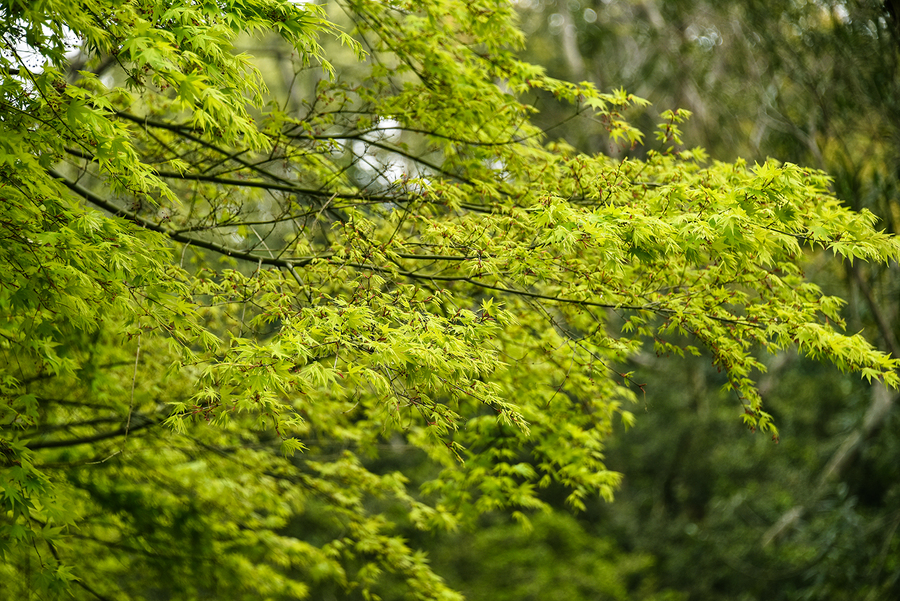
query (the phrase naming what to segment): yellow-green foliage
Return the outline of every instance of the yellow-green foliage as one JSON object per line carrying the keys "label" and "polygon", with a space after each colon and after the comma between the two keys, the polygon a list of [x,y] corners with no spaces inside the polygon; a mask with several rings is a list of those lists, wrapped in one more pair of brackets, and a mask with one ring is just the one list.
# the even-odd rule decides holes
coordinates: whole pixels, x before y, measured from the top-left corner
{"label": "yellow-green foliage", "polygon": [[[896,386],[895,361],[840,329],[839,303],[805,280],[801,268],[806,250],[824,247],[843,260],[897,260],[898,241],[875,230],[872,215],[851,213],[829,195],[826,175],[790,164],[707,163],[704,151],[681,149],[678,128],[686,113],[667,111],[657,137],[665,146],[642,161],[582,155],[562,143],[550,144],[530,121],[529,92],[547,91],[594,117],[598,134],[630,147],[643,139],[625,115],[640,98],[556,80],[514,56],[523,39],[508,1],[349,1],[338,3],[349,17],[346,32],[315,5],[276,0],[133,2],[51,0],[0,4],[0,497],[0,589],[18,598],[68,591],[80,598],[298,598],[325,581],[374,599],[385,572],[405,581],[411,599],[457,598],[391,528],[399,518],[379,510],[377,499],[392,499],[420,529],[453,528],[495,508],[543,508],[540,487],[562,486],[576,509],[591,495],[611,498],[620,477],[603,466],[603,441],[642,386],[619,366],[647,343],[663,354],[708,351],[728,378],[748,427],[778,436],[754,386],[761,351],[799,350]],[[277,33],[302,65],[319,65],[323,80],[303,88],[299,106],[266,102],[265,78],[235,45],[239,34]],[[423,452],[439,465],[421,491],[407,490],[407,477],[366,467],[386,444]],[[327,62],[326,42],[348,45],[359,62],[345,69]],[[321,532],[306,539],[291,534],[291,524],[310,514],[321,515]],[[71,70],[65,52],[75,44],[87,60],[80,71]]]}

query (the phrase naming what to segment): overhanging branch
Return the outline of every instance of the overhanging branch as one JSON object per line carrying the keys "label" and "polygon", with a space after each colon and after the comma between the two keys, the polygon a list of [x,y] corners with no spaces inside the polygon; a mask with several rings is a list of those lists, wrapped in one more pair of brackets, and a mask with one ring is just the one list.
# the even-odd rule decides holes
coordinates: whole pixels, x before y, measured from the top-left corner
{"label": "overhanging branch", "polygon": [[[402,269],[395,269],[368,264],[345,261],[336,261],[334,253],[324,253],[313,256],[285,258],[260,255],[253,252],[229,248],[219,244],[185,235],[165,228],[109,202],[51,169],[50,175],[59,180],[71,190],[92,204],[147,229],[160,233],[177,242],[211,251],[221,255],[279,268],[292,269],[308,265],[315,261],[328,261],[363,271],[402,277],[417,281],[466,283],[476,287],[512,295],[560,303],[590,307],[636,311],[646,311],[662,315],[671,315],[672,311],[655,302],[644,305],[630,305],[619,303],[604,303],[588,300],[549,295],[492,284],[471,276],[448,276],[414,272]],[[398,254],[399,258],[410,260],[441,260],[464,261],[469,257],[461,256],[449,256],[439,259],[434,255]],[[736,318],[709,316],[716,321],[756,328],[760,328],[760,324]]]}
{"label": "overhanging branch", "polygon": [[115,430],[99,433],[94,435],[71,439],[55,440],[31,443],[25,445],[31,450],[36,450],[52,448],[63,448],[83,445],[99,441],[123,436],[127,433],[137,431],[161,424],[165,419],[161,417],[152,417],[144,415],[138,415],[133,418],[130,427],[123,426]]}

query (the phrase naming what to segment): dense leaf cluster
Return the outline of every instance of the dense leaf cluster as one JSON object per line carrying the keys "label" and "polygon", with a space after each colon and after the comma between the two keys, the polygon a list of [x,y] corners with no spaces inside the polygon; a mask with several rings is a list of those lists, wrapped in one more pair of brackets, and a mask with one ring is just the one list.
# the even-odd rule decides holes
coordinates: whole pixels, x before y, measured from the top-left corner
{"label": "dense leaf cluster", "polygon": [[[68,590],[85,598],[295,598],[326,584],[373,598],[394,577],[412,599],[458,598],[393,528],[402,521],[424,530],[457,527],[495,509],[545,508],[539,489],[559,486],[575,509],[597,495],[610,499],[621,477],[604,466],[604,440],[642,386],[620,365],[649,343],[661,354],[711,351],[750,427],[778,436],[753,382],[763,368],[758,353],[793,348],[896,386],[895,361],[841,328],[840,302],[805,280],[801,267],[808,249],[824,248],[845,259],[884,262],[898,258],[898,241],[875,230],[870,213],[849,211],[829,195],[826,175],[791,164],[708,163],[701,150],[685,151],[678,134],[686,112],[668,112],[659,130],[660,149],[640,160],[581,154],[563,143],[550,143],[532,122],[528,93],[550,93],[590,118],[596,134],[630,149],[643,139],[625,116],[640,98],[554,79],[514,55],[522,40],[510,2],[349,1],[325,8],[282,0],[163,2],[4,2],[0,30],[0,234],[3,240],[0,294],[2,581],[13,596]],[[299,61],[287,98],[271,99],[263,72],[237,46],[264,31],[281,37]],[[436,467],[417,491],[404,474],[368,469],[367,460],[396,448],[428,456]],[[75,70],[66,55],[76,44],[82,64]],[[24,60],[28,52],[43,57],[39,68]],[[313,535],[295,534],[306,520]]]}

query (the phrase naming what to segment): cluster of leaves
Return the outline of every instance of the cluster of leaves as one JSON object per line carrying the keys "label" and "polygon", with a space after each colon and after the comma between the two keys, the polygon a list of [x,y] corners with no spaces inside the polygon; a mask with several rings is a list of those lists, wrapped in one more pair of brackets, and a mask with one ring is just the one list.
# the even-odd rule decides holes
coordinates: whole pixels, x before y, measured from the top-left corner
{"label": "cluster of leaves", "polygon": [[[279,0],[166,3],[50,0],[3,4],[0,32],[0,221],[3,243],[0,434],[3,545],[0,579],[12,594],[68,590],[100,598],[182,597],[293,598],[322,581],[375,599],[389,571],[404,581],[409,598],[450,599],[457,597],[392,528],[401,520],[421,529],[454,528],[494,509],[544,509],[539,489],[558,485],[575,509],[597,495],[610,499],[621,477],[604,466],[604,440],[641,386],[618,366],[649,342],[660,353],[697,353],[682,337],[710,350],[744,407],[747,426],[778,436],[754,385],[761,349],[794,348],[896,386],[895,362],[857,336],[841,334],[840,302],[804,280],[800,266],[808,248],[823,247],[850,260],[890,261],[900,254],[898,241],[874,230],[871,215],[847,210],[828,194],[825,175],[790,164],[703,163],[704,153],[679,149],[677,112],[660,129],[664,148],[639,161],[587,155],[545,139],[524,96],[539,90],[592,115],[597,133],[633,147],[642,137],[624,115],[640,98],[553,79],[513,54],[523,40],[510,2],[347,1],[330,20],[322,7]],[[270,31],[332,77],[309,87],[298,111],[268,100],[262,77],[249,56],[233,51],[239,35]],[[418,493],[401,473],[376,474],[363,462],[392,444],[417,449],[440,466]],[[325,37],[357,57],[347,75],[326,63]],[[69,39],[78,39],[85,68],[69,72],[65,55]],[[315,537],[292,536],[292,525],[319,515]],[[377,498],[405,508],[401,519],[378,509]],[[47,59],[38,69],[22,57],[27,48]]]}
{"label": "cluster of leaves", "polygon": [[[774,451],[728,427],[732,416],[708,401],[724,378],[694,362],[677,366],[645,357],[648,413],[624,439],[612,442],[607,460],[627,475],[614,506],[590,508],[591,519],[602,519],[607,532],[614,530],[621,545],[656,555],[660,582],[701,598],[889,598],[897,595],[896,483],[886,466],[897,463],[897,395],[877,385],[863,385],[789,355],[765,361],[771,368],[763,378],[767,406],[782,429],[782,444]],[[562,3],[523,1],[523,27],[531,34],[525,56],[539,57],[550,73],[619,84],[651,99],[656,107],[682,106],[695,114],[682,128],[685,142],[704,145],[713,157],[777,158],[819,167],[833,176],[830,188],[846,207],[871,209],[886,232],[897,232],[898,146],[898,17],[894,2],[847,2],[843,0],[778,5],[752,0],[724,4],[699,0]],[[807,270],[829,292],[850,300],[841,310],[850,331],[862,331],[881,348],[898,355],[897,263],[878,264],[830,260],[830,251],[810,253]],[[552,131],[582,149],[604,146],[572,121]],[[569,107],[548,105],[544,97],[543,120],[570,113]],[[650,110],[634,121],[653,123]],[[575,27],[558,27],[560,13]],[[562,52],[571,41],[573,53]]]}

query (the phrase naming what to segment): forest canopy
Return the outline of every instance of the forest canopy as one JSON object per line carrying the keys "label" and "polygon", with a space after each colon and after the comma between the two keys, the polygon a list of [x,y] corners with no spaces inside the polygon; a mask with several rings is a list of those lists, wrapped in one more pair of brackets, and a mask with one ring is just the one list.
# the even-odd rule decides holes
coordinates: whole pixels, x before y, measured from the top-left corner
{"label": "forest canopy", "polygon": [[[391,589],[416,600],[459,598],[396,529],[456,530],[495,510],[511,510],[523,522],[548,504],[541,491],[561,490],[573,510],[596,497],[611,499],[622,476],[605,465],[604,445],[615,423],[636,419],[628,407],[646,391],[631,359],[646,347],[664,356],[704,355],[726,375],[736,419],[777,441],[779,432],[755,385],[769,355],[790,349],[895,387],[897,361],[844,329],[840,298],[826,294],[803,274],[808,254],[825,250],[836,261],[896,262],[900,247],[867,210],[851,211],[831,194],[829,176],[818,170],[776,161],[723,163],[683,144],[681,129],[690,112],[666,106],[655,130],[643,132],[628,121],[647,102],[625,91],[555,79],[517,56],[525,41],[512,3],[499,0],[296,3],[285,0],[223,0],[218,2],[6,1],[0,3],[0,478],[0,590],[19,598],[69,593],[80,599],[302,598],[315,589],[373,598]],[[616,153],[587,155],[534,124],[537,98],[548,94],[563,102],[583,134],[605,139]],[[426,469],[385,469],[385,456],[427,457]]]}

